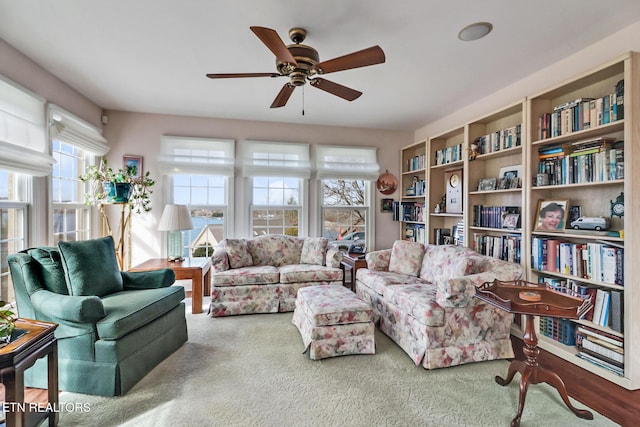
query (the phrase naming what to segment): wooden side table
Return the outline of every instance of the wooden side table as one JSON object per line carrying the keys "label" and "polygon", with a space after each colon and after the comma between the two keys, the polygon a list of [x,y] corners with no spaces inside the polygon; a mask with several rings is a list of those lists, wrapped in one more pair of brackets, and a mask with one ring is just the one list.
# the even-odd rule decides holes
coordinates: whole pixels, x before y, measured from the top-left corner
{"label": "wooden side table", "polygon": [[203,295],[210,296],[211,272],[212,263],[210,257],[196,257],[194,258],[186,258],[181,261],[170,261],[165,258],[160,258],[150,259],[130,269],[129,271],[145,271],[169,268],[175,272],[176,280],[185,280],[190,279],[192,282],[192,314],[202,313]]}
{"label": "wooden side table", "polygon": [[343,272],[343,286],[347,286],[346,279],[346,274],[347,270],[350,270],[350,278],[349,287],[353,292],[355,289],[355,283],[356,273],[358,269],[363,268],[367,266],[366,260],[364,258],[364,254],[356,254],[344,253],[340,265]]}
{"label": "wooden side table", "polygon": [[[17,337],[8,344],[0,349],[0,380],[5,388],[5,409],[8,409],[5,415],[7,427],[20,426],[37,426],[47,417],[49,427],[57,425],[58,417],[56,410],[58,403],[58,373],[57,340],[53,334],[58,324],[27,319],[17,319],[15,323],[16,328],[14,333]],[[24,404],[24,371],[35,364],[37,360],[47,355],[48,373],[48,407],[42,411],[38,404]]]}
{"label": "wooden side table", "polygon": [[555,291],[542,284],[522,281],[502,282],[496,280],[492,282],[488,282],[476,289],[476,297],[488,303],[511,313],[525,315],[524,350],[526,361],[514,360],[510,364],[506,378],[496,376],[494,381],[503,386],[508,385],[518,371],[521,375],[518,411],[511,423],[511,427],[519,427],[529,384],[547,383],[556,388],[565,404],[580,418],[592,420],[594,415],[589,411],[577,409],[570,403],[564,382],[556,373],[538,365],[539,348],[537,346],[538,341],[535,330],[534,316],[544,316],[571,319],[578,319],[591,308],[591,300]]}

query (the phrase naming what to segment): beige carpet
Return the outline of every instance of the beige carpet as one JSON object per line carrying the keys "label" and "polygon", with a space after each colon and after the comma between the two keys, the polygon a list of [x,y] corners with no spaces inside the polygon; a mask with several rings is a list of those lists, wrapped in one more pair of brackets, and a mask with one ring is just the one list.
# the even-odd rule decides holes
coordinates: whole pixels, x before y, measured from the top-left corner
{"label": "beige carpet", "polygon": [[[63,411],[60,415],[60,426],[302,426],[508,426],[517,410],[519,374],[507,388],[494,383],[494,375],[506,375],[508,361],[494,361],[430,371],[414,366],[409,357],[377,330],[377,354],[339,357],[315,362],[302,353],[302,343],[297,329],[290,323],[291,313],[278,314],[252,315],[212,319],[205,314],[195,315],[188,314],[189,342],[156,368],[123,397],[107,398],[63,392],[61,398]],[[522,419],[521,426],[606,426],[616,425],[596,412],[594,421],[581,420],[566,408],[555,389],[544,384],[530,386]],[[68,409],[80,406],[89,412]],[[572,401],[579,408],[585,408],[580,403]]]}

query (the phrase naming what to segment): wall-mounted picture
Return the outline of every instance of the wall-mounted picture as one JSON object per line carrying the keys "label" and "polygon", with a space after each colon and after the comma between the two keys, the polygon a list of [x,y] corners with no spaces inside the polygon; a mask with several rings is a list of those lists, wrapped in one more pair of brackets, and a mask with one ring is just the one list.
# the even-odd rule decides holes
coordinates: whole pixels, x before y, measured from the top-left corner
{"label": "wall-mounted picture", "polygon": [[537,217],[535,231],[560,231],[564,229],[567,222],[568,212],[568,200],[541,200],[538,202],[537,213]]}
{"label": "wall-mounted picture", "polygon": [[394,200],[390,198],[383,198],[381,201],[381,212],[392,212],[393,210],[393,202]]}
{"label": "wall-mounted picture", "polygon": [[496,186],[497,179],[495,178],[481,178],[479,182],[478,187],[478,191],[490,191],[495,190]]}
{"label": "wall-mounted picture", "polygon": [[135,172],[132,174],[136,177],[142,177],[143,173],[143,157],[134,155],[123,155],[123,168],[126,172],[126,170],[131,167],[135,168]]}

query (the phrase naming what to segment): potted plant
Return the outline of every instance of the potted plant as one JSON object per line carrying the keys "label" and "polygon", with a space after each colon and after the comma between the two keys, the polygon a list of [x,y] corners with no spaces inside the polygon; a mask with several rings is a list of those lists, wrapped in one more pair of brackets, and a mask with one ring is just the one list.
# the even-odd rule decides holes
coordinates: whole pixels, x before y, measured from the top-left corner
{"label": "potted plant", "polygon": [[10,309],[4,308],[10,304],[4,301],[0,301],[0,343],[9,343],[11,339],[12,334],[15,328],[15,317],[14,313]]}
{"label": "potted plant", "polygon": [[151,188],[155,184],[155,180],[151,179],[148,170],[143,176],[138,176],[137,167],[133,166],[128,166],[123,169],[119,169],[117,173],[113,172],[112,168],[108,166],[107,162],[104,158],[99,165],[88,166],[84,174],[78,178],[83,182],[89,182],[90,186],[89,191],[84,195],[85,203],[93,205],[104,203],[128,203],[132,205],[133,210],[137,213],[147,212],[151,210],[150,200]]}

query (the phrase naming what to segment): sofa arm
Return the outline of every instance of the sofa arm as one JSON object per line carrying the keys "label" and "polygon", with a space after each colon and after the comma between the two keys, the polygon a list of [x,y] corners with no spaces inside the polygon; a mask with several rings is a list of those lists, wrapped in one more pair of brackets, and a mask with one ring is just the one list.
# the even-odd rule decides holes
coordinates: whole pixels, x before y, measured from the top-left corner
{"label": "sofa arm", "polygon": [[367,263],[367,268],[371,270],[384,271],[388,271],[389,266],[391,257],[392,249],[385,249],[383,250],[373,251],[366,254],[365,259]]}
{"label": "sofa arm", "polygon": [[523,268],[518,264],[510,263],[496,259],[487,257],[485,263],[485,267],[492,267],[490,270],[457,278],[447,280],[437,284],[436,302],[443,307],[464,307],[474,300],[476,288],[486,282],[491,282],[497,279],[503,281],[509,281],[521,279],[523,276]]}
{"label": "sofa arm", "polygon": [[30,298],[34,309],[48,317],[46,320],[58,323],[62,321],[78,323],[89,323],[93,324],[102,318],[106,315],[103,304],[99,297],[95,296],[73,296],[57,294],[46,290],[41,290],[32,294]]}
{"label": "sofa arm", "polygon": [[154,289],[167,287],[172,285],[175,281],[175,273],[172,269],[167,268],[163,269],[147,271],[125,272],[121,272],[124,290],[149,289]]}
{"label": "sofa arm", "polygon": [[212,257],[212,269],[213,273],[228,270],[230,269],[230,265],[225,247],[221,244],[218,244],[215,248]]}
{"label": "sofa arm", "polygon": [[333,268],[339,268],[342,258],[342,253],[339,248],[334,246],[330,246],[326,251],[325,262],[325,266]]}

